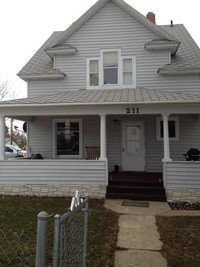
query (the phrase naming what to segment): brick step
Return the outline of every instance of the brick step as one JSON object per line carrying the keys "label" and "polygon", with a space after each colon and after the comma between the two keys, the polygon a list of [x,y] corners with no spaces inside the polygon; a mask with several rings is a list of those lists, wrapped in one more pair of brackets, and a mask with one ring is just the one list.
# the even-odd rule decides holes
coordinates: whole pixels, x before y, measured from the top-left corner
{"label": "brick step", "polygon": [[122,199],[137,200],[141,200],[154,201],[158,201],[165,202],[166,200],[166,196],[162,194],[163,195],[147,194],[131,194],[115,193],[107,193],[106,196],[107,199]]}
{"label": "brick step", "polygon": [[134,194],[148,194],[165,195],[165,189],[163,187],[147,186],[139,186],[119,185],[108,185],[107,189],[107,193],[113,193]]}

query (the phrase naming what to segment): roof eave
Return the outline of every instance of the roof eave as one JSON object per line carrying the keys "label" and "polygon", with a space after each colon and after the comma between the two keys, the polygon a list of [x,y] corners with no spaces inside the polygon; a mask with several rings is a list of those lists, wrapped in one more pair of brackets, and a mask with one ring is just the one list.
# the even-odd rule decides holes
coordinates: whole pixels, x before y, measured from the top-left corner
{"label": "roof eave", "polygon": [[66,74],[62,73],[53,74],[51,73],[44,73],[42,74],[24,74],[24,75],[22,74],[18,75],[19,77],[25,81],[38,80],[57,80],[64,79],[66,76]]}
{"label": "roof eave", "polygon": [[171,70],[167,69],[169,70],[163,68],[159,68],[161,69],[158,69],[158,73],[161,75],[178,75],[193,74],[200,74],[200,68],[182,69],[175,69]]}
{"label": "roof eave", "polygon": [[79,51],[74,47],[58,47],[60,46],[52,48],[50,47],[51,48],[46,48],[44,51],[48,54],[49,58],[50,56],[53,60],[54,56],[59,55],[65,55],[67,56],[74,55]]}
{"label": "roof eave", "polygon": [[161,41],[157,40],[158,41],[153,40],[145,44],[144,48],[148,51],[161,51],[170,50],[172,56],[175,55],[179,47],[180,43],[179,41],[171,41],[165,40]]}
{"label": "roof eave", "polygon": [[[28,104],[23,104],[19,103],[15,104],[2,104],[1,103],[0,108],[5,108],[26,107],[39,107],[44,106],[44,107],[71,106],[93,106],[120,105],[126,105],[131,103],[127,101],[123,101],[125,102],[107,102],[101,103],[97,102],[79,103],[81,102],[71,103],[40,103],[34,104],[36,103]],[[200,101],[194,101],[196,100],[190,101],[192,100],[176,101],[166,101],[162,100],[164,101],[139,101],[135,102],[135,104],[140,105],[149,105],[156,104],[154,105],[165,104],[200,104]],[[130,104],[134,104],[134,101],[133,103]]]}

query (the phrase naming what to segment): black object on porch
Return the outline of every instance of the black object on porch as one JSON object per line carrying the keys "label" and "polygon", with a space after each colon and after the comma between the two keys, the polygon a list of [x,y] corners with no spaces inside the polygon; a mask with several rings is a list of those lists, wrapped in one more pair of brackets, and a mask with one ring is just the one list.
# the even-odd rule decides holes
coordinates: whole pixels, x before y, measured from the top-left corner
{"label": "black object on porch", "polygon": [[160,201],[166,201],[165,190],[163,186],[162,173],[142,172],[110,172],[109,175],[109,184],[107,190],[106,198],[113,199],[126,199],[139,200]]}
{"label": "black object on porch", "polygon": [[184,157],[185,155],[186,160],[189,161],[199,161],[200,159],[200,150],[195,148],[190,148],[186,154],[183,154]]}

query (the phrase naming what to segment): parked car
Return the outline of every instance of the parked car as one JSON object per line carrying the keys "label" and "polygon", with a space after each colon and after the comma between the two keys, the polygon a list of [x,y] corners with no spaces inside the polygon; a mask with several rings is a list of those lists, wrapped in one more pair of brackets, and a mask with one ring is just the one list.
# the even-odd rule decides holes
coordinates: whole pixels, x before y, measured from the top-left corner
{"label": "parked car", "polygon": [[5,159],[12,158],[23,157],[23,155],[22,151],[19,147],[12,145],[5,145]]}

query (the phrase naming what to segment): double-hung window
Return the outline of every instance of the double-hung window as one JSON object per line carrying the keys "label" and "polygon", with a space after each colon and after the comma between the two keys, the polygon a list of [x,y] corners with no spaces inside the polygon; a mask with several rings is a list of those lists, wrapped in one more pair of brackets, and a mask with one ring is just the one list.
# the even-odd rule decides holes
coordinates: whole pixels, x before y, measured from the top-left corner
{"label": "double-hung window", "polygon": [[112,88],[131,87],[136,88],[136,58],[133,56],[121,56],[121,49],[112,50],[108,49],[106,50],[101,50],[99,58],[87,58],[87,88]]}

